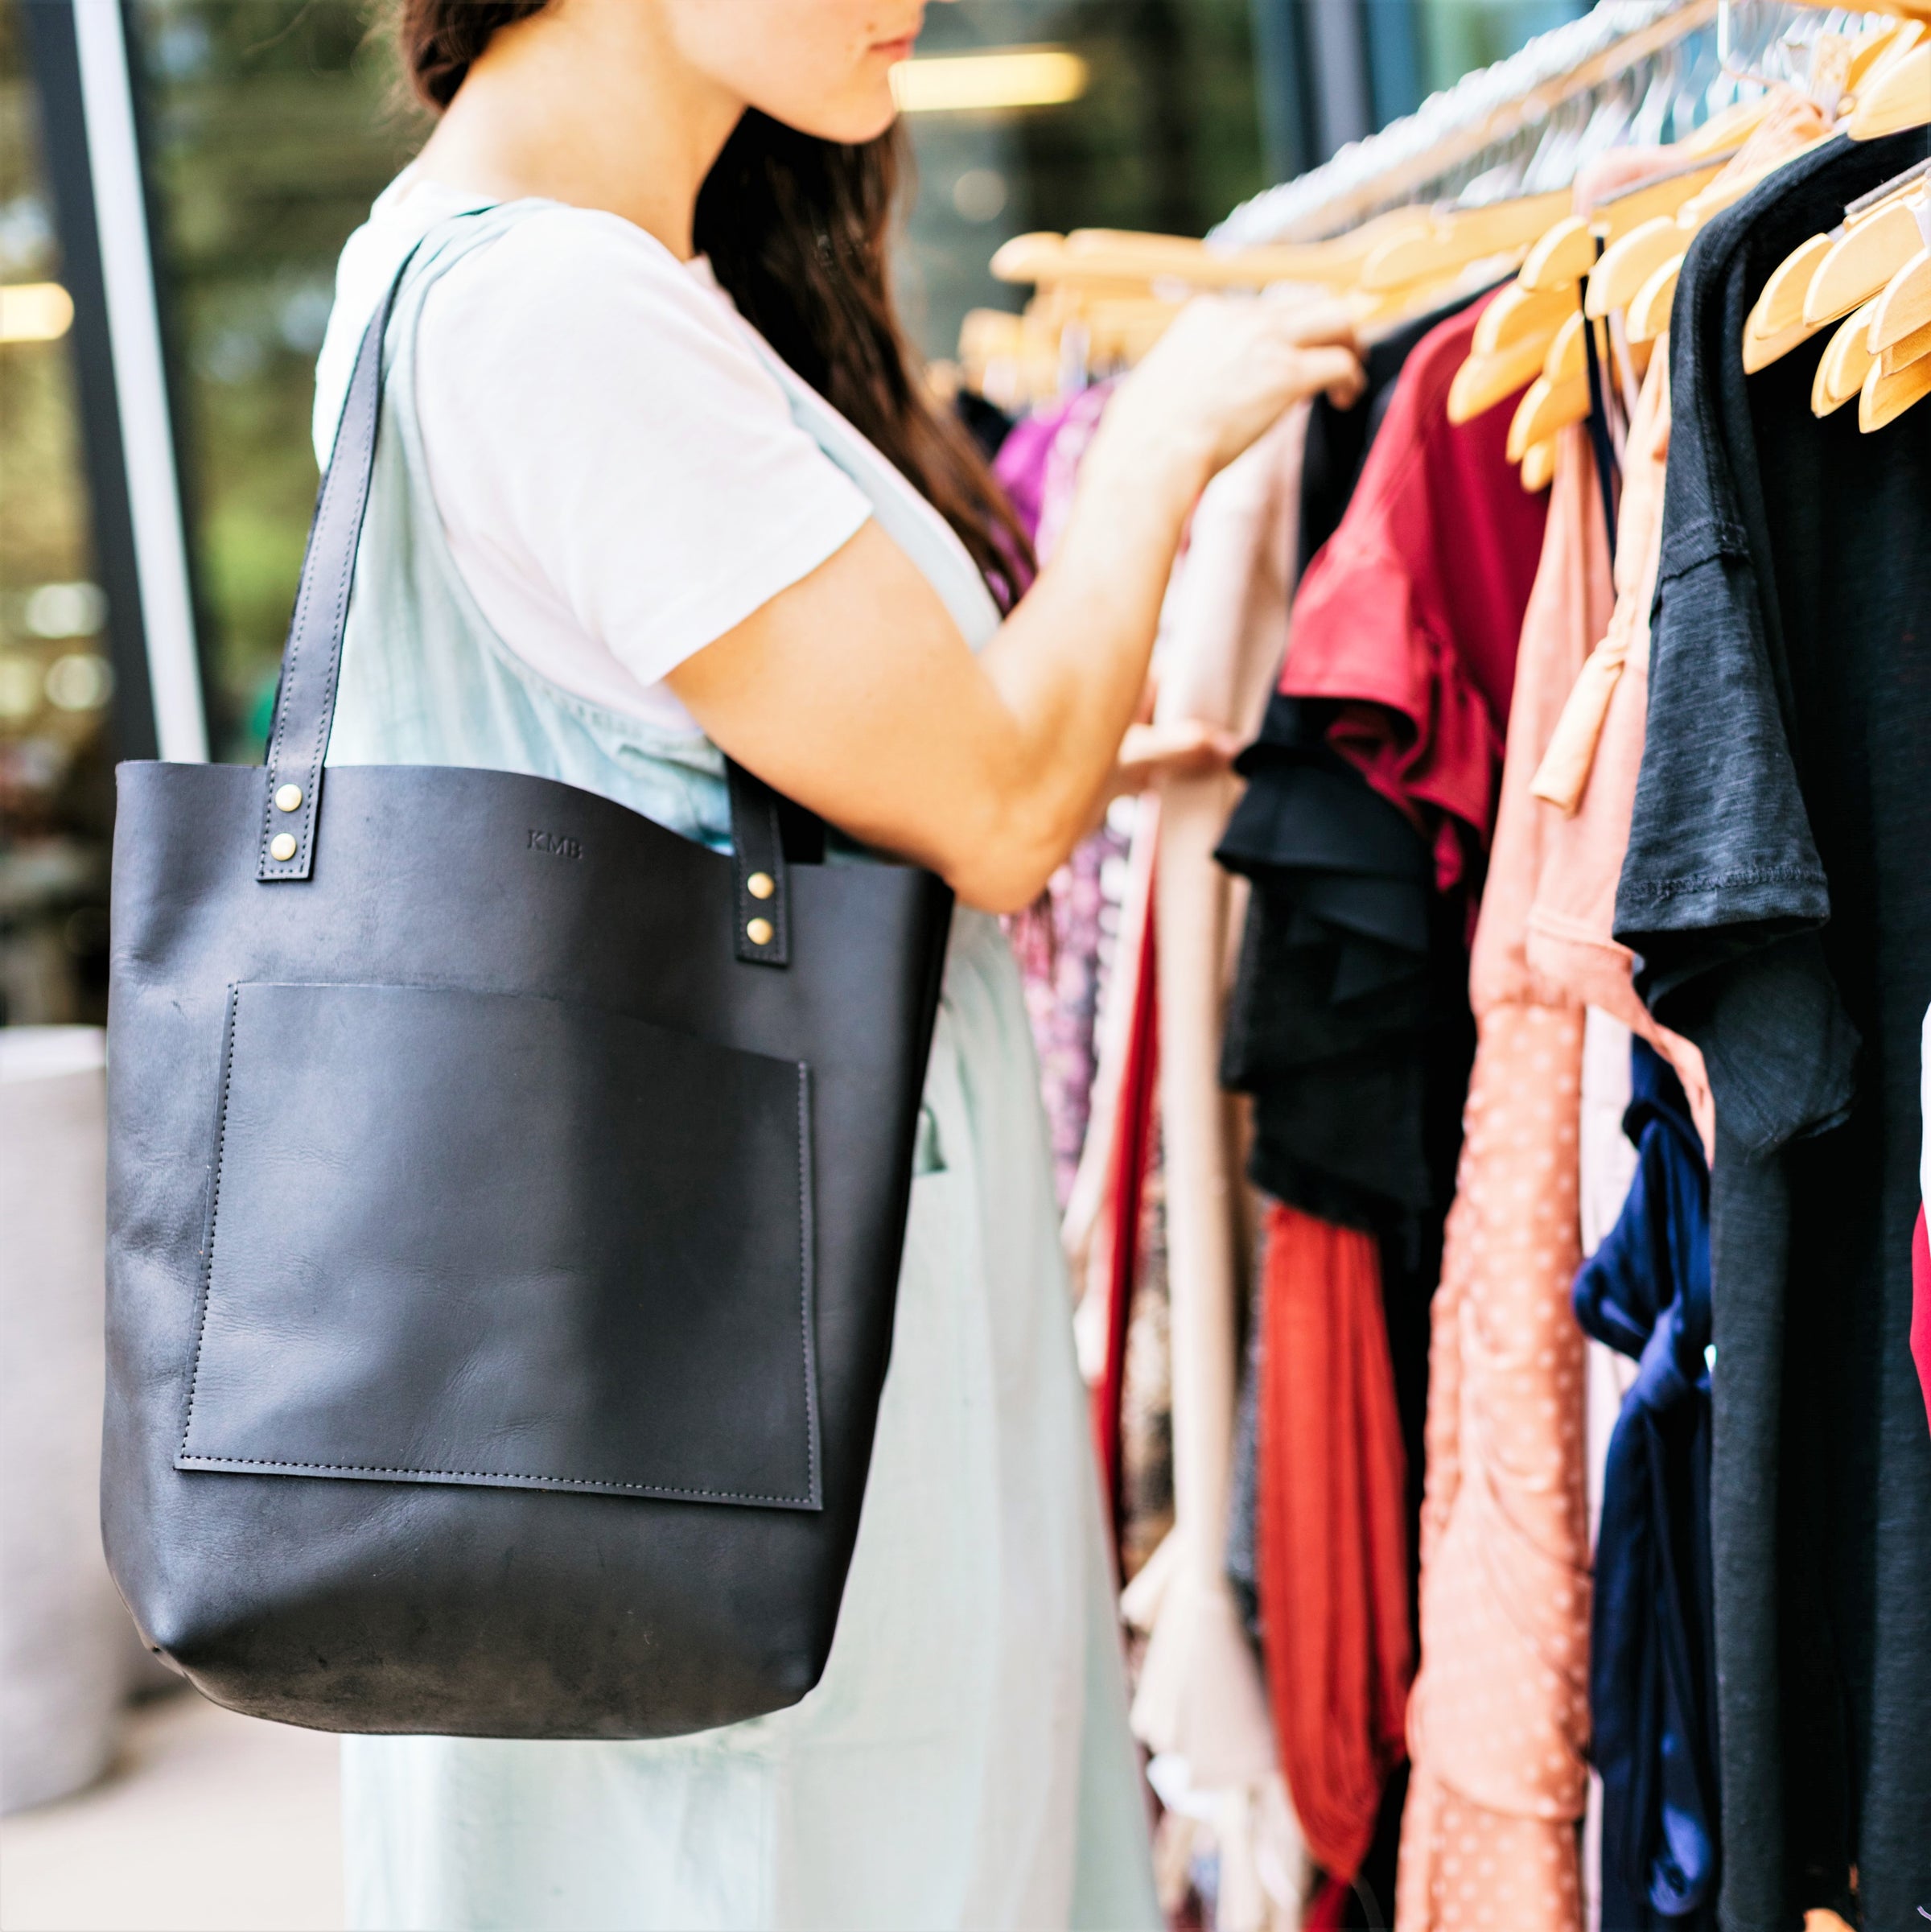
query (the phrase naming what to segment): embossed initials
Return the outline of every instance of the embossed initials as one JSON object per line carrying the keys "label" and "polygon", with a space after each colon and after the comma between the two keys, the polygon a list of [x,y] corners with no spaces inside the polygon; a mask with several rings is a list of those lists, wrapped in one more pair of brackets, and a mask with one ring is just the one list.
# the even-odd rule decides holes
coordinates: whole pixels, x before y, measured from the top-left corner
{"label": "embossed initials", "polygon": [[583,847],[576,838],[532,828],[529,831],[527,849],[573,859],[582,858]]}

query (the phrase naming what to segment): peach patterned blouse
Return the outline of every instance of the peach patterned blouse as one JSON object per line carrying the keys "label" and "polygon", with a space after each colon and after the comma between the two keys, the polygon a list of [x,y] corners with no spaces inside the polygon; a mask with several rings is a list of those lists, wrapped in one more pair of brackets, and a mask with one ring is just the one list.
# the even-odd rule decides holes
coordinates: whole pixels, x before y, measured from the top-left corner
{"label": "peach patterned blouse", "polygon": [[1540,566],[1522,630],[1493,855],[1472,958],[1471,994],[1479,1032],[1455,1203],[1447,1221],[1441,1283],[1433,1303],[1426,1489],[1422,1522],[1421,1660],[1408,1711],[1412,1777],[1403,1820],[1396,1908],[1398,1932],[1578,1932],[1582,1910],[1577,1831],[1587,1796],[1589,1555],[1585,1481],[1584,1341],[1569,1308],[1570,1285],[1579,1261],[1578,1133],[1583,1009],[1573,996],[1533,973],[1524,943],[1550,814],[1529,789],[1566,696],[1609,616],[1611,571],[1585,431],[1562,431]]}
{"label": "peach patterned blouse", "polygon": [[1606,634],[1590,655],[1571,693],[1532,785],[1545,824],[1540,871],[1527,917],[1526,961],[1538,975],[1638,1032],[1668,1059],[1681,1080],[1708,1153],[1714,1143],[1714,1108],[1702,1055],[1694,1043],[1656,1023],[1633,988],[1632,954],[1611,936],[1615,898],[1628,835],[1645,729],[1648,698],[1649,625],[1661,546],[1664,478],[1670,428],[1667,336],[1657,341],[1626,439],[1616,570],[1616,602]]}

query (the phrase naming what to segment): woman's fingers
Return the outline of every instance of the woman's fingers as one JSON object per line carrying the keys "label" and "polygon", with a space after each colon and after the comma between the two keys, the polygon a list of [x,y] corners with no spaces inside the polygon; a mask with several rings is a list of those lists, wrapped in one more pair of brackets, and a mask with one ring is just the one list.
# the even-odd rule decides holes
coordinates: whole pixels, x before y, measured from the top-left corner
{"label": "woman's fingers", "polygon": [[1241,453],[1295,403],[1325,389],[1344,406],[1359,391],[1362,377],[1353,351],[1354,323],[1347,306],[1324,298],[1295,307],[1283,302],[1207,295],[1189,303],[1115,395],[1082,470],[1097,474],[1116,461],[1131,471],[1141,490],[1172,491],[1184,512],[1210,477]]}
{"label": "woman's fingers", "polygon": [[1137,723],[1129,727],[1121,744],[1114,792],[1138,791],[1165,778],[1200,776],[1227,768],[1241,747],[1237,735],[1199,719],[1180,719],[1152,724]]}
{"label": "woman's fingers", "polygon": [[1307,361],[1307,391],[1321,390],[1339,407],[1348,408],[1357,399],[1365,382],[1361,364],[1351,348],[1336,347],[1307,348],[1302,352]]}
{"label": "woman's fingers", "polygon": [[1267,306],[1280,316],[1288,340],[1299,347],[1340,346],[1354,351],[1358,346],[1357,323],[1353,305],[1342,299],[1330,297],[1266,297]]}

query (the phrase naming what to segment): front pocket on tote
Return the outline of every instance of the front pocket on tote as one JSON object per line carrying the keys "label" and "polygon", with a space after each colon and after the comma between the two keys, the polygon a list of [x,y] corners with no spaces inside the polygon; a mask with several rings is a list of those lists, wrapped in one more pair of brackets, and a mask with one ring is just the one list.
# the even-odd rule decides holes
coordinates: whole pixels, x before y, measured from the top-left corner
{"label": "front pocket on tote", "polygon": [[232,990],[203,1306],[178,1469],[306,1477],[542,1488],[809,1509],[820,1507],[813,1325],[809,1073],[801,1064],[718,1045],[629,1017],[538,997],[418,987],[246,982]]}

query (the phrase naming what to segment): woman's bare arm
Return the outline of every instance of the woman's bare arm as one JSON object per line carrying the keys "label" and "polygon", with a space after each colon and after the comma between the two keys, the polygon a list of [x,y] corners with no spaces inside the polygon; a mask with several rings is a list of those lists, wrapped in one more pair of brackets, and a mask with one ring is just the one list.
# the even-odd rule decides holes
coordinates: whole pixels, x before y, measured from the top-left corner
{"label": "woman's bare arm", "polygon": [[714,739],[739,762],[857,838],[933,867],[970,904],[1001,912],[1027,904],[1093,820],[1143,686],[1162,598],[1188,517],[1204,484],[1298,400],[1321,389],[1352,393],[1361,379],[1340,312],[1220,300],[1193,304],[1114,398],[1085,459],[1073,509],[1056,555],[976,657],[928,581],[875,523],[868,523],[831,558],[671,673],[669,683]]}

